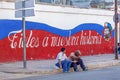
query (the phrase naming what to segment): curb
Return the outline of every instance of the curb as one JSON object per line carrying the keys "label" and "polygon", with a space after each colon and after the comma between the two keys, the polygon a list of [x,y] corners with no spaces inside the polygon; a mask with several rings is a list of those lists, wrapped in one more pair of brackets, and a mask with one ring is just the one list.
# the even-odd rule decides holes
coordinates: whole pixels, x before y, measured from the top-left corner
{"label": "curb", "polygon": [[[44,75],[57,74],[62,73],[62,70],[61,69],[57,69],[53,68],[55,69],[45,70],[36,70],[28,69],[24,69],[20,68],[22,69],[8,69],[0,70],[0,72],[8,73],[17,74],[33,74]],[[113,66],[120,65],[120,60],[113,60],[111,61],[96,62],[90,63],[88,62],[87,61],[86,66],[88,69],[89,70],[101,68],[109,67]],[[70,72],[73,72],[72,68],[71,70],[70,68]],[[81,68],[80,71],[82,71]]]}
{"label": "curb", "polygon": [[118,60],[111,60],[113,61],[108,61],[104,62],[106,61],[102,62],[90,63],[86,64],[89,70],[93,69],[102,68],[114,66],[120,65],[120,61]]}

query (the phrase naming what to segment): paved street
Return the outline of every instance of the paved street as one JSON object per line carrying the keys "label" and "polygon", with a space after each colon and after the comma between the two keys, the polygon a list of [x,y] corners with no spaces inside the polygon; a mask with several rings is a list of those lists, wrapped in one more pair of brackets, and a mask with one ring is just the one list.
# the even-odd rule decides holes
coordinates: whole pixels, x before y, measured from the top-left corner
{"label": "paved street", "polygon": [[7,80],[12,79],[10,80],[15,79],[26,77],[35,76],[31,74],[32,75],[19,74],[14,74],[10,73],[0,72],[0,80]]}
{"label": "paved street", "polygon": [[[60,74],[61,72],[55,68],[54,63],[55,65],[54,61],[55,62],[54,60],[39,60],[27,61],[27,68],[25,69],[23,69],[23,63],[22,61],[18,62],[6,63],[0,63],[0,80],[58,80],[62,79],[63,80],[63,76],[65,80],[70,80],[74,78],[77,80],[79,80],[79,77],[84,79],[81,80],[88,80],[89,77],[94,80],[98,80],[97,79],[95,79],[99,77],[95,77],[98,76],[102,78],[101,74],[105,74],[104,73],[112,75],[111,74],[113,73],[106,73],[109,72],[109,68],[104,70],[107,71],[108,72],[101,73],[103,72],[102,71],[96,70],[94,69],[102,69],[106,67],[115,66],[120,65],[120,60],[115,60],[114,58],[114,54],[105,54],[103,55],[86,56],[82,56],[82,58],[84,61],[86,66],[88,67],[89,71],[85,72],[76,72],[78,73],[73,72],[65,74]],[[50,76],[45,76],[47,75],[52,75]],[[119,66],[118,69],[119,71]],[[115,69],[110,69],[113,70]],[[96,76],[94,76],[95,74]],[[109,78],[109,75],[108,76]]]}
{"label": "paved street", "polygon": [[119,78],[120,74],[120,66],[112,66],[114,67],[109,67],[100,69],[96,69],[83,72],[77,72],[65,73],[53,75],[45,76],[34,76],[18,79],[13,79],[16,80],[120,80],[120,76]]}

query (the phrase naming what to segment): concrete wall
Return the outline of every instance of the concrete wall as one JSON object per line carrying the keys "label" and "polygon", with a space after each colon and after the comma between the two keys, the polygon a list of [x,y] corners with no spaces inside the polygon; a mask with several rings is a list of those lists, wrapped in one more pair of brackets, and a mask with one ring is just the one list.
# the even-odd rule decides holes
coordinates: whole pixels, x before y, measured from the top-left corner
{"label": "concrete wall", "polygon": [[[36,4],[34,10],[35,8],[35,16],[26,18],[26,36],[27,58],[28,60],[45,59],[54,59],[59,51],[61,47],[65,47],[67,50],[66,54],[68,55],[72,52],[78,49],[81,51],[83,56],[93,55],[102,54],[108,54],[113,53],[114,49],[114,27],[113,16],[114,12],[112,11],[93,9],[82,9],[69,7],[50,5],[44,5]],[[0,47],[0,62],[16,61],[24,59],[23,58],[23,48],[22,43],[23,45],[22,38],[22,23],[21,18],[15,18],[14,16],[15,14],[14,3],[10,2],[6,2],[2,1],[4,2],[0,2]],[[112,31],[110,32],[110,36],[109,40],[106,40],[104,34],[104,27],[105,22],[108,22],[112,27]]]}

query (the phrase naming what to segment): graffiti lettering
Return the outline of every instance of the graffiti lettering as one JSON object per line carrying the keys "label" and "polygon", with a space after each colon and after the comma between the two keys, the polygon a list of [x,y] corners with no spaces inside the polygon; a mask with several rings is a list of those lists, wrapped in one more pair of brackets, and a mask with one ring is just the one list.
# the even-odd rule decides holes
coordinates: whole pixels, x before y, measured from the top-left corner
{"label": "graffiti lettering", "polygon": [[82,30],[81,36],[80,45],[93,44],[101,44],[102,36],[96,35],[97,36],[93,36],[92,37],[91,32],[90,30],[88,35],[83,35],[84,33]]}
{"label": "graffiti lettering", "polygon": [[[26,47],[29,48],[36,48],[40,46],[41,43],[42,48],[43,47],[47,47],[50,46],[50,47],[65,46],[77,46],[82,45],[86,45],[90,44],[88,45],[95,44],[101,44],[102,42],[102,36],[101,36],[97,33],[93,35],[92,36],[92,32],[90,31],[86,33],[87,32],[82,31],[81,34],[82,35],[76,36],[63,37],[59,36],[49,36],[43,37],[42,41],[41,42],[40,44],[39,41],[40,43],[39,37],[40,39],[40,36],[34,37],[33,34],[32,30],[31,30],[28,36],[27,38],[26,36]],[[18,48],[16,47],[21,48],[23,47],[22,34],[21,32],[23,31],[19,30],[17,31],[13,31],[8,34],[8,39],[10,40],[11,44],[10,43],[11,48]],[[17,33],[20,33],[20,36],[17,35]]]}
{"label": "graffiti lettering", "polygon": [[42,45],[43,47],[47,47],[48,45],[48,43],[49,37],[44,37],[43,42],[42,40]]}
{"label": "graffiti lettering", "polygon": [[[14,40],[19,37],[15,35],[17,34],[14,34],[15,33],[20,33],[22,31],[20,30],[16,31],[13,31],[8,34],[8,38],[11,42],[10,46],[12,47],[10,48],[16,48],[17,44],[18,43]],[[11,38],[10,35],[12,35],[13,33],[13,35]],[[22,41],[21,39],[20,42]]]}
{"label": "graffiti lettering", "polygon": [[[23,47],[22,34],[20,34],[20,38],[17,34],[17,33],[21,33],[23,31],[21,30],[17,31],[13,31],[8,34],[8,38],[11,42],[11,45],[10,43],[11,48],[18,48],[16,47],[21,48]],[[26,39],[26,45],[27,49],[28,47],[32,48],[40,46],[39,45],[39,38],[38,37],[34,37],[32,36],[33,34],[31,30],[30,33],[28,37]],[[12,36],[11,37],[11,35],[12,35]]]}
{"label": "graffiti lettering", "polygon": [[72,36],[68,37],[52,37],[51,40],[52,38],[51,47],[60,46],[67,46],[74,45],[78,45],[79,37],[80,36]]}
{"label": "graffiti lettering", "polygon": [[63,46],[65,43],[64,42],[64,38],[62,37],[51,37],[52,41],[51,42],[51,47],[59,46]]}

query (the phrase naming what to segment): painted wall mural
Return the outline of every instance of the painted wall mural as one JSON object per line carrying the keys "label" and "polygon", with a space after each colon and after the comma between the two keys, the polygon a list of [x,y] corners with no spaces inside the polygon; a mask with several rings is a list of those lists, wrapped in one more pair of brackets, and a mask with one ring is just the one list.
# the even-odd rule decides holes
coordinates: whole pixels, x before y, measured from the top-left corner
{"label": "painted wall mural", "polygon": [[[48,24],[34,22],[26,21],[26,39],[27,55],[27,59],[29,60],[54,59],[61,48],[61,47],[65,47],[67,50],[66,54],[69,55],[71,51],[72,52],[78,49],[81,51],[83,56],[89,55],[104,54],[108,54],[113,53],[114,49],[114,31],[112,30],[111,29],[110,36],[109,40],[106,40],[105,35],[106,31],[104,26],[107,24],[107,26],[109,26],[108,23],[105,23],[105,25],[103,25],[92,23],[82,23],[74,28],[69,30],[65,30],[59,29],[54,26],[51,26]],[[0,20],[0,62],[18,61],[23,60],[23,51],[22,32],[22,22],[19,20],[9,20],[3,19],[5,20]]]}

